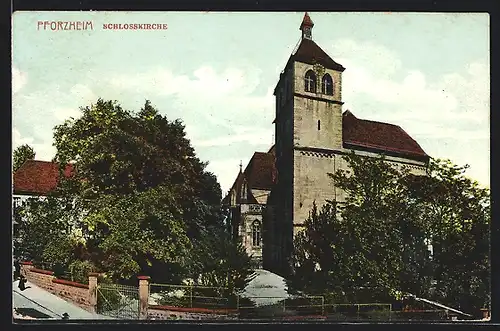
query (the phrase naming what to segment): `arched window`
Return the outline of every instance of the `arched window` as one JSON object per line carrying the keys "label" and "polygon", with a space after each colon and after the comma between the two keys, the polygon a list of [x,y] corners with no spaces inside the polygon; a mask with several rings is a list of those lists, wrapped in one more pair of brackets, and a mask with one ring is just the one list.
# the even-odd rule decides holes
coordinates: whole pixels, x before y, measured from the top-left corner
{"label": "arched window", "polygon": [[333,82],[332,78],[329,74],[325,74],[322,79],[322,93],[328,95],[333,95]]}
{"label": "arched window", "polygon": [[316,91],[316,76],[313,70],[308,70],[305,76],[305,91],[315,93]]}
{"label": "arched window", "polygon": [[252,242],[253,246],[260,246],[261,244],[261,225],[259,221],[255,220],[252,225]]}

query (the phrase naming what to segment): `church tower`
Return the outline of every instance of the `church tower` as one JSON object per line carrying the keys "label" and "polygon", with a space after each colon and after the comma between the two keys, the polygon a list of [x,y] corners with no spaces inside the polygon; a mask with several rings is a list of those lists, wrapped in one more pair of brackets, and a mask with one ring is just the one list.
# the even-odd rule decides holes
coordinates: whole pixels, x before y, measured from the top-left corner
{"label": "church tower", "polygon": [[277,180],[275,195],[275,233],[279,233],[275,239],[275,247],[278,251],[276,261],[285,268],[290,267],[290,259],[293,248],[293,237],[300,230],[315,201],[319,207],[326,199],[332,199],[333,184],[326,173],[334,171],[337,156],[343,147],[342,134],[342,103],[341,89],[343,66],[337,63],[314,42],[312,31],[314,24],[306,12],[300,26],[301,38],[295,50],[289,59],[274,91],[276,98],[275,137]]}

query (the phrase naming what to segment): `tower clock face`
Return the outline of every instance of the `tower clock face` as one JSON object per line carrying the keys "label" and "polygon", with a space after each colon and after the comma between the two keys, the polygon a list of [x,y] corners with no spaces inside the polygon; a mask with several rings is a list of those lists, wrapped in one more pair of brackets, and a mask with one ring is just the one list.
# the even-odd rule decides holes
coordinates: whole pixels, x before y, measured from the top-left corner
{"label": "tower clock face", "polygon": [[322,77],[325,71],[325,69],[321,64],[317,63],[315,64],[314,64],[313,68],[317,76],[318,77]]}

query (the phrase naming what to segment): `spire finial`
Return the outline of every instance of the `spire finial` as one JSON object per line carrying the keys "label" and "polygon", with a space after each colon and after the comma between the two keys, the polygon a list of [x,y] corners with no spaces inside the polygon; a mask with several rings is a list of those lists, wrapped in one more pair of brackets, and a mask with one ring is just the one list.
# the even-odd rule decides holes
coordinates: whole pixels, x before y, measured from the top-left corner
{"label": "spire finial", "polygon": [[242,172],[242,162],[240,159],[239,169],[240,167],[240,172]]}
{"label": "spire finial", "polygon": [[308,13],[309,12],[305,12],[304,17],[299,29],[302,31],[302,38],[312,39],[312,29],[314,25]]}

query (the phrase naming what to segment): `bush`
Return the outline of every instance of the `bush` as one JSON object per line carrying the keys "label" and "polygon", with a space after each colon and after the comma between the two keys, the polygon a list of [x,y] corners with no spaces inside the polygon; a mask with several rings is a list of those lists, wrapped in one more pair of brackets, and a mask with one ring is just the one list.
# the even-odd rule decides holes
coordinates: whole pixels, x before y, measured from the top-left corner
{"label": "bush", "polygon": [[78,260],[71,263],[68,268],[68,272],[70,275],[72,281],[79,282],[79,283],[88,284],[88,274],[92,272],[96,272],[97,268],[89,261],[84,261]]}

